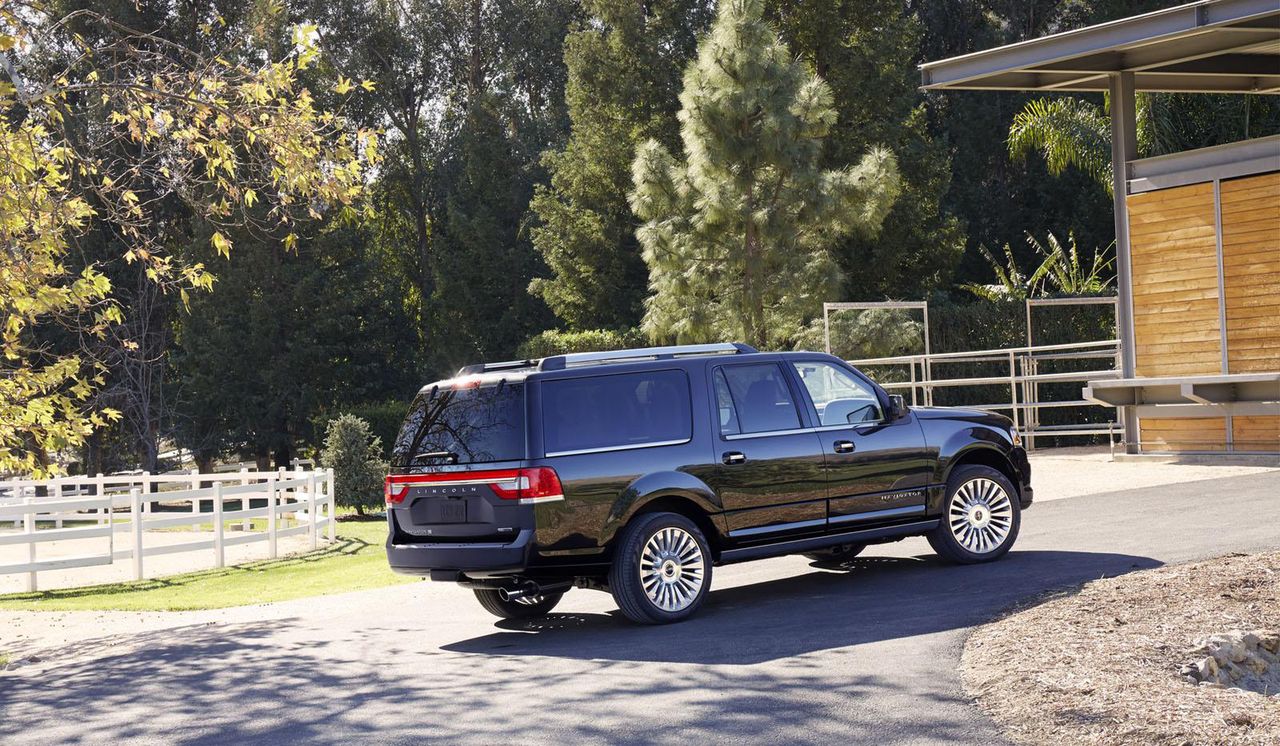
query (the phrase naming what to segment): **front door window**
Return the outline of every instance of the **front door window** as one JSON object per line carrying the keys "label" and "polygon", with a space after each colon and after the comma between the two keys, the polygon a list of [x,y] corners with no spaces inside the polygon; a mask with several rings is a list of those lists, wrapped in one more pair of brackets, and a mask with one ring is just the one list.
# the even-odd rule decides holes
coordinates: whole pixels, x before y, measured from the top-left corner
{"label": "front door window", "polygon": [[793,364],[816,408],[821,426],[870,424],[882,421],[883,417],[879,402],[874,392],[864,383],[846,371],[830,363],[815,361],[801,361]]}

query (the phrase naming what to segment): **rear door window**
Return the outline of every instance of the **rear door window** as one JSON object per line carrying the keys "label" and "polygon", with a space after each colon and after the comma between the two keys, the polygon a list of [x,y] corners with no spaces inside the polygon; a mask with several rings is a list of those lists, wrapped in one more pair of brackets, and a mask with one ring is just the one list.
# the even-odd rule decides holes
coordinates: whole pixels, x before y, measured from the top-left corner
{"label": "rear door window", "polygon": [[660,370],[635,373],[543,381],[541,395],[546,456],[554,456],[583,451],[685,442],[692,437],[692,424],[689,381],[684,372],[677,370]]}
{"label": "rear door window", "polygon": [[525,386],[523,382],[509,383],[504,380],[491,384],[467,387],[433,387],[420,393],[415,399],[392,451],[392,466],[459,464],[520,460],[526,457],[525,424]]}
{"label": "rear door window", "polygon": [[716,369],[713,376],[721,433],[727,435],[755,433],[796,429],[801,426],[798,410],[785,380],[782,369],[776,363],[724,366]]}

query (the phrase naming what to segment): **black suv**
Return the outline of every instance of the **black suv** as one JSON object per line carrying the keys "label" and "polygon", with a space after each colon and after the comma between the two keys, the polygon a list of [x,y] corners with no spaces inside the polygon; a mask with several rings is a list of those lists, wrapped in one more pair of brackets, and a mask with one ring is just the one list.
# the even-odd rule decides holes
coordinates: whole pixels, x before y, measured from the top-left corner
{"label": "black suv", "polygon": [[832,355],[806,352],[762,353],[740,343],[627,350],[468,366],[451,379],[427,385],[416,397],[393,449],[393,472],[386,480],[389,562],[395,571],[472,587],[483,608],[505,619],[546,615],[572,586],[609,590],[625,616],[639,623],[670,623],[692,616],[708,592],[713,566],[799,552],[822,564],[846,561],[868,545],[922,534],[945,559],[964,564],[994,560],[1007,553],[1019,532],[1020,512],[1032,502],[1027,456],[1008,417],[975,410],[909,407],[858,371]]}

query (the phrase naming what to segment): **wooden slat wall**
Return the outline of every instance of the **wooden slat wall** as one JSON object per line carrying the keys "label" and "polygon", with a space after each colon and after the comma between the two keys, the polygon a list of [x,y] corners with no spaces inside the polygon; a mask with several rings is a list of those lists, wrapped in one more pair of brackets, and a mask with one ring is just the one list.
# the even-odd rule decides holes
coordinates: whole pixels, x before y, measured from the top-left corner
{"label": "wooden slat wall", "polygon": [[[1280,171],[1267,174],[1223,181],[1220,186],[1222,224],[1223,266],[1228,368],[1230,373],[1280,372]],[[1280,416],[1232,417],[1234,450],[1280,451]]]}
{"label": "wooden slat wall", "polygon": [[[1213,183],[1203,183],[1129,196],[1130,244],[1135,334],[1136,373],[1138,377],[1218,374],[1223,372],[1219,307],[1216,224]],[[1224,450],[1227,425],[1224,418],[1141,419],[1141,442],[1150,450]]]}

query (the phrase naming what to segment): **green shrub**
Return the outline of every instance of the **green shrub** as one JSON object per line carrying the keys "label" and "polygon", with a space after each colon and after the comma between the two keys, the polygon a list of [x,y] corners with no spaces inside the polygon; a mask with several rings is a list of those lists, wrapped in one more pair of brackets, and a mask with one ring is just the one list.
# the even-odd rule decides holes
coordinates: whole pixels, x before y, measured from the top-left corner
{"label": "green shrub", "polygon": [[370,431],[381,444],[381,457],[386,460],[390,455],[390,449],[399,433],[410,402],[410,397],[405,399],[366,403],[344,407],[343,412],[328,412],[317,415],[313,420],[314,431],[320,439],[327,433],[330,425],[343,413],[353,415],[366,422]]}
{"label": "green shrub", "polygon": [[613,330],[599,329],[595,330],[571,331],[548,330],[535,335],[524,342],[518,349],[517,353],[521,358],[535,359],[555,355],[579,352],[604,351],[640,347],[646,346],[647,340],[638,329]]}
{"label": "green shrub", "polygon": [[328,423],[324,445],[320,456],[322,466],[334,470],[335,503],[340,506],[353,508],[362,516],[366,509],[375,509],[383,504],[383,481],[388,469],[387,463],[381,459],[382,447],[379,438],[371,433],[368,423],[352,414],[343,414]]}

